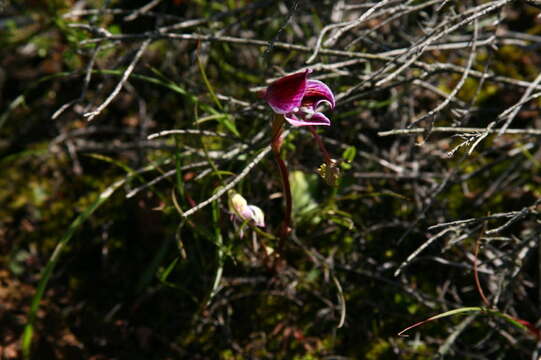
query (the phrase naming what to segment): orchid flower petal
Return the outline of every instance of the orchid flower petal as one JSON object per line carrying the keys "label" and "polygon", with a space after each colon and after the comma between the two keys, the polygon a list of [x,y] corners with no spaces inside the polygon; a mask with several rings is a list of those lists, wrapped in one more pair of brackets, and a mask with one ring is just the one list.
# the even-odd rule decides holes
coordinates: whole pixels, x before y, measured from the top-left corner
{"label": "orchid flower petal", "polygon": [[316,126],[319,125],[330,126],[330,120],[323,114],[319,112],[314,112],[310,118],[299,118],[296,114],[290,113],[284,115],[286,121],[288,121],[291,125],[296,127],[312,125]]}
{"label": "orchid flower petal", "polygon": [[265,227],[264,213],[263,212],[260,208],[254,205],[249,205],[250,210],[252,211],[252,215],[251,220],[253,220],[254,224],[259,227]]}
{"label": "orchid flower petal", "polygon": [[307,69],[306,71],[297,73],[280,78],[268,86],[264,97],[275,113],[282,114],[289,113],[300,106],[306,90],[308,74],[313,70]]}
{"label": "orchid flower petal", "polygon": [[322,101],[328,103],[332,110],[335,106],[335,100],[334,95],[330,88],[324,83],[318,80],[308,80],[306,85],[306,89],[302,101],[302,106],[308,106],[312,105],[315,111]]}
{"label": "orchid flower petal", "polygon": [[241,209],[241,210],[239,213],[240,218],[245,221],[248,221],[253,219],[254,217],[254,213],[250,205],[249,205],[245,207]]}

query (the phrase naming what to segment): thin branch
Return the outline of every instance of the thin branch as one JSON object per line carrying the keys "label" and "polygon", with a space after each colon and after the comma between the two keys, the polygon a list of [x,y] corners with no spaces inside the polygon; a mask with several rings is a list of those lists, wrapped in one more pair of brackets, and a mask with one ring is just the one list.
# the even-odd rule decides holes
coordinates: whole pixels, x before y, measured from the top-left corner
{"label": "thin branch", "polygon": [[507,120],[501,128],[499,132],[500,135],[503,134],[508,127],[516,116],[520,110],[522,105],[525,101],[525,100],[529,98],[530,95],[536,87],[537,85],[541,83],[541,72],[537,77],[526,90],[521,98],[518,103],[520,105],[517,105],[511,113],[507,116]]}
{"label": "thin branch", "polygon": [[424,250],[434,242],[439,239],[445,235],[449,232],[455,229],[448,227],[437,234],[431,237],[427,240],[407,257],[407,259],[401,263],[394,273],[394,276],[398,276],[403,270],[407,266]]}
{"label": "thin branch", "polygon": [[[474,14],[457,23],[452,26],[446,26],[449,24],[440,24],[440,26],[433,30],[433,34],[417,45],[411,47],[405,55],[409,55],[410,53],[414,53],[414,55],[396,70],[374,85],[379,86],[391,80],[404,70],[414,63],[427,49],[429,44],[434,42],[461,27],[503,6],[512,0],[501,0],[494,3],[485,4],[478,7],[478,8],[485,7],[474,12]],[[388,67],[394,67],[393,63]],[[461,14],[462,17],[465,14]],[[381,71],[385,73],[385,70]]]}
{"label": "thin branch", "polygon": [[148,37],[141,45],[136,54],[129,65],[124,72],[121,79],[115,88],[105,101],[93,111],[84,114],[85,117],[87,117],[87,121],[91,121],[103,111],[114,99],[119,93],[127,80],[133,71],[137,63],[150,43],[154,40]]}
{"label": "thin branch", "polygon": [[438,113],[449,104],[449,102],[453,99],[464,84],[470,72],[476,53],[478,29],[478,22],[476,18],[474,21],[474,33],[471,45],[471,49],[467,64],[466,69],[461,77],[459,81],[449,95],[445,99],[442,103],[441,103],[435,108],[430,111],[426,114],[413,121],[412,122],[412,126],[421,121],[425,119],[433,116]]}
{"label": "thin branch", "polygon": [[102,44],[98,44],[93,51],[91,58],[85,69],[85,76],[82,89],[79,97],[67,103],[62,106],[52,115],[51,119],[54,120],[60,116],[65,110],[77,103],[83,100],[86,94],[89,85],[91,80],[92,72],[98,54],[102,47]]}
{"label": "thin branch", "polygon": [[271,146],[269,145],[262,150],[243,170],[243,171],[227,184],[219,190],[212,196],[206,200],[198,204],[185,212],[183,216],[186,218],[218,199],[225,194],[231,189],[239,182],[248,175],[251,170],[271,151]]}
{"label": "thin branch", "polygon": [[489,216],[460,220],[449,222],[437,224],[429,227],[428,230],[431,230],[443,227],[459,226],[491,220],[505,218],[512,218],[520,214],[522,211],[510,211],[512,212],[500,213],[496,213]]}
{"label": "thin branch", "polygon": [[205,130],[191,129],[175,129],[171,130],[166,130],[155,133],[148,135],[147,139],[150,140],[160,137],[170,135],[179,134],[184,135],[182,134],[199,135],[210,136],[227,138],[231,139],[231,135],[223,133],[214,132]]}
{"label": "thin branch", "polygon": [[[150,181],[130,191],[126,194],[126,198],[130,198],[134,196],[141,191],[150,187],[163,180],[176,174],[177,170],[176,168],[170,170]],[[207,161],[204,162],[192,163],[181,167],[180,170],[187,170],[196,168],[201,167],[207,165]]]}
{"label": "thin branch", "polygon": [[140,16],[141,15],[149,11],[153,8],[157,6],[163,0],[153,0],[151,1],[145,5],[137,9],[130,14],[124,17],[124,21],[129,22],[134,20]]}
{"label": "thin branch", "polygon": [[352,28],[361,24],[369,16],[375,11],[379,8],[388,4],[390,0],[385,0],[375,4],[373,7],[368,10],[360,17],[357,20],[335,24],[328,25],[322,29],[316,43],[313,54],[310,57],[305,63],[309,64],[314,61],[320,51],[323,38],[326,33],[333,29],[342,27],[342,29],[338,30],[334,35],[325,42],[325,46],[332,46],[344,32]]}
{"label": "thin branch", "polygon": [[[494,129],[478,128],[456,127],[433,127],[429,129],[422,128],[402,129],[397,129],[386,131],[378,132],[378,136],[405,135],[419,134],[430,133],[454,133],[475,134],[481,134],[485,132],[492,134],[499,133],[501,129]],[[537,129],[505,129],[504,134],[522,135],[541,136],[541,130]]]}
{"label": "thin branch", "polygon": [[[156,40],[160,39],[183,40],[205,41],[220,42],[258,46],[268,46],[268,41],[227,36],[223,36],[199,34],[186,34],[147,32],[139,34],[127,34],[104,36],[82,41],[81,45],[106,41],[132,41],[137,40],[152,39]],[[402,63],[406,60],[372,53],[355,52],[330,49],[320,49],[321,54],[353,58],[360,58],[368,60]],[[484,72],[471,69],[470,77],[481,79],[490,80],[494,82],[526,88],[531,87],[531,82],[495,75],[488,75]],[[463,74],[466,69],[462,66],[446,63],[436,63],[430,64],[420,61],[414,61],[411,65],[426,71],[435,73],[443,71]],[[272,47],[287,50],[292,50],[306,52],[313,52],[312,48],[308,46],[279,42],[275,42]],[[538,84],[534,89],[541,90],[541,84]]]}

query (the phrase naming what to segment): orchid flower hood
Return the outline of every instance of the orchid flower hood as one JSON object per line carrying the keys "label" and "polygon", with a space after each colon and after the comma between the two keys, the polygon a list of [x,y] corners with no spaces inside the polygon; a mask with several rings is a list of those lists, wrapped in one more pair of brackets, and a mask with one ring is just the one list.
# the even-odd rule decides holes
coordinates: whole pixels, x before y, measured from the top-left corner
{"label": "orchid flower hood", "polygon": [[323,125],[330,126],[330,120],[322,113],[316,110],[321,103],[327,103],[332,110],[335,106],[335,100],[334,95],[330,88],[324,83],[318,80],[309,80],[308,77],[312,70],[307,68],[307,70],[283,77],[270,84],[265,93],[264,98],[275,113],[284,115],[285,120],[295,127],[311,125]]}

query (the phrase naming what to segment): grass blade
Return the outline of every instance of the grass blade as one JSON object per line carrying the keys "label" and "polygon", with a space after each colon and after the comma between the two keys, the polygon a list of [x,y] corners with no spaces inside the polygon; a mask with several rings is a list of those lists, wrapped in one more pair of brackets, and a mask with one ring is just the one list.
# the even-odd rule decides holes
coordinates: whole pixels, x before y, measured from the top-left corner
{"label": "grass blade", "polygon": [[37,314],[45,289],[55,267],[58,262],[63,250],[69,242],[73,235],[82,225],[103,203],[109,199],[114,192],[126,182],[127,178],[117,181],[104,190],[92,204],[72,222],[68,229],[56,246],[53,253],[41,275],[36,293],[33,298],[28,315],[28,320],[22,336],[22,349],[24,358],[29,360],[31,351],[31,343],[33,335],[35,322]]}

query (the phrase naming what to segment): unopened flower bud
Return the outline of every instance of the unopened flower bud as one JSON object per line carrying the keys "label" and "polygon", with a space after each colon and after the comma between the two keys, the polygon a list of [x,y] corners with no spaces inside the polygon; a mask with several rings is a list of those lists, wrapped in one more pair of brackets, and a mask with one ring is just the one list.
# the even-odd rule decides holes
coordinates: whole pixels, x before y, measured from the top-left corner
{"label": "unopened flower bud", "polygon": [[258,207],[254,205],[249,205],[244,197],[235,191],[231,190],[229,193],[229,204],[230,210],[238,216],[241,220],[246,221],[252,221],[256,226],[263,227],[265,226],[264,215],[263,211]]}

